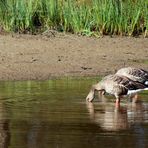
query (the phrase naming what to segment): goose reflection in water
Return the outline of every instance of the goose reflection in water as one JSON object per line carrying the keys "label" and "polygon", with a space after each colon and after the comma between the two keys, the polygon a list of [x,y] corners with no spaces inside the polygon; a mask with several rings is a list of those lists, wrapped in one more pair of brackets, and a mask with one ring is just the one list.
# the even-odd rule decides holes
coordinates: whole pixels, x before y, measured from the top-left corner
{"label": "goose reflection in water", "polygon": [[148,111],[148,105],[141,102],[137,103],[130,103],[126,106],[120,106],[117,108],[111,103],[105,103],[105,102],[98,104],[94,104],[90,102],[87,102],[87,108],[89,112],[91,121],[100,126],[103,130],[110,131],[114,131],[127,130],[131,128],[137,124],[142,123],[148,122],[148,115],[147,117]]}

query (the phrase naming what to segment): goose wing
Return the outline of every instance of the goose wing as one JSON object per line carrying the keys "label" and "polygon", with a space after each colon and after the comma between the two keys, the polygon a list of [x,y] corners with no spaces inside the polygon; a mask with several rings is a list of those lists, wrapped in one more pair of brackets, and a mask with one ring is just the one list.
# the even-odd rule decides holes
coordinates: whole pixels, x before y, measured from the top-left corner
{"label": "goose wing", "polygon": [[143,89],[147,87],[141,83],[137,82],[134,81],[124,76],[121,76],[115,75],[113,79],[115,80],[113,81],[119,85],[121,86],[119,87],[124,87],[128,89],[128,90],[132,90]]}
{"label": "goose wing", "polygon": [[134,76],[142,78],[148,80],[148,71],[147,71],[143,69],[138,69],[134,68],[130,70],[129,69],[129,74]]}
{"label": "goose wing", "polygon": [[118,70],[116,74],[126,76],[131,79],[135,81],[138,81],[143,83],[147,81],[148,81],[148,71],[147,71],[143,69],[134,68],[130,67],[126,67],[128,68],[123,68],[119,70]]}

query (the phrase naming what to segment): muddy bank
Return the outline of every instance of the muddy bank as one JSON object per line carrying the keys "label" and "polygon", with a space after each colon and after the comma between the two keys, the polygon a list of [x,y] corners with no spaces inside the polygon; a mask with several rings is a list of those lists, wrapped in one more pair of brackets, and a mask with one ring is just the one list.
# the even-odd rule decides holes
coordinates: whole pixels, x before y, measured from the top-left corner
{"label": "muddy bank", "polygon": [[115,73],[116,69],[127,66],[142,67],[148,70],[148,38],[140,38],[118,37],[114,37],[112,38],[108,36],[101,38],[96,38],[80,37],[73,35],[66,35],[62,34],[52,35],[51,36],[41,35],[36,36],[30,35],[0,35],[0,80],[42,80],[49,79],[53,77],[74,76],[90,76],[105,75],[111,73]]}

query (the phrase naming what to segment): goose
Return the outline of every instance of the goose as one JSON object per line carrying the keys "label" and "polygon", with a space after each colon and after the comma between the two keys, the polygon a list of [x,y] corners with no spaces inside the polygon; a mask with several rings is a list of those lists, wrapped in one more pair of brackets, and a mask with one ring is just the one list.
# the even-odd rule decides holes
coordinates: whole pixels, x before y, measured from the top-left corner
{"label": "goose", "polygon": [[123,76],[115,74],[116,75],[109,75],[105,77],[99,82],[97,84],[93,85],[92,86],[89,93],[86,98],[86,101],[91,102],[93,101],[95,93],[95,89],[96,90],[100,92],[103,92],[103,95],[106,91],[109,94],[114,95],[116,99],[116,105],[118,106],[120,103],[120,99],[123,97],[134,93],[137,92],[147,89],[147,86],[143,84],[132,80],[125,76]]}
{"label": "goose", "polygon": [[122,68],[117,71],[116,74],[119,75],[125,76],[134,81],[136,81],[142,83],[148,87],[148,71],[147,71],[143,69],[130,67],[125,67],[127,68]]}

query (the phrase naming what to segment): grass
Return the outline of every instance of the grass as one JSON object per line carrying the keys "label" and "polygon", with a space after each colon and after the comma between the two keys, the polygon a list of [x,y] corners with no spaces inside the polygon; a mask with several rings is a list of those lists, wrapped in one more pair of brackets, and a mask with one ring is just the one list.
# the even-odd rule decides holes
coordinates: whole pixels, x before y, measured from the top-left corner
{"label": "grass", "polygon": [[139,35],[148,36],[148,0],[2,0],[0,3],[0,27],[4,30],[10,32],[32,33],[43,32],[49,29],[54,29],[60,31],[69,32],[77,34],[85,35],[89,36],[96,35],[94,36],[107,35],[125,35],[132,36]]}

